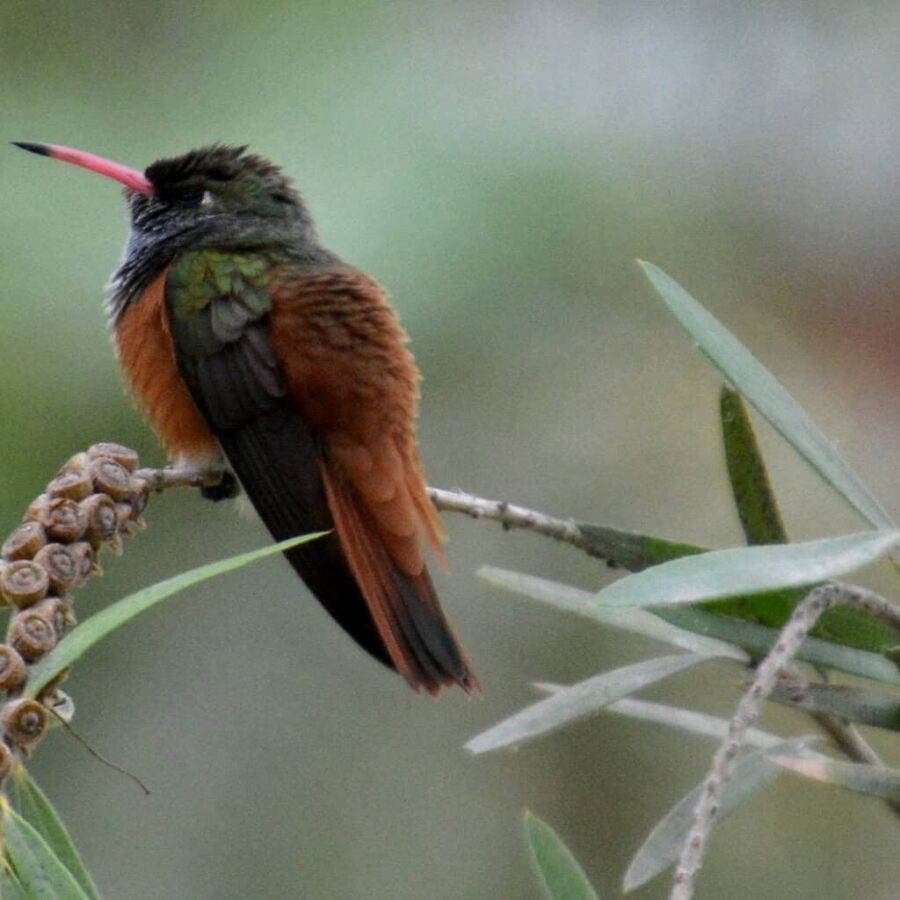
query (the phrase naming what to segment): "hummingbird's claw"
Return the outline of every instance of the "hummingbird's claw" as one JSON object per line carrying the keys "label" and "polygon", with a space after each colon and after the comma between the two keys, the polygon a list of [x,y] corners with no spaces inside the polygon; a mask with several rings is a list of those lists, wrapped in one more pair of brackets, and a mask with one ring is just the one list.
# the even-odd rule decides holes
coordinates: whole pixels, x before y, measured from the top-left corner
{"label": "hummingbird's claw", "polygon": [[205,484],[200,487],[201,496],[211,501],[216,502],[237,497],[241,492],[240,485],[234,473],[226,469],[221,472],[221,476],[218,482],[211,484]]}

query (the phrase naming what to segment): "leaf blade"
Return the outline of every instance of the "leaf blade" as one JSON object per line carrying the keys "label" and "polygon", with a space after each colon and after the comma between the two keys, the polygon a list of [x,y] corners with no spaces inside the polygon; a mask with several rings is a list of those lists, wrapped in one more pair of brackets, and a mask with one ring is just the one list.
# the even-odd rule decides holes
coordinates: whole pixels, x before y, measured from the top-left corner
{"label": "leaf blade", "polygon": [[879,798],[894,803],[900,803],[900,771],[884,767],[834,760],[826,757],[805,759],[771,750],[769,759],[780,768],[806,778]]}
{"label": "leaf blade", "polygon": [[90,900],[73,876],[56,856],[41,836],[28,822],[7,806],[4,812],[4,821],[6,852],[13,865],[17,878],[31,900]]}
{"label": "leaf blade", "polygon": [[707,548],[696,545],[672,541],[654,536],[590,523],[577,522],[576,525],[580,532],[586,549],[590,554],[607,561],[610,565],[634,572],[684,556],[707,552]]}
{"label": "leaf blade", "polygon": [[863,725],[900,732],[900,698],[897,694],[843,685],[807,684],[798,689],[778,682],[770,696],[770,700],[810,712],[826,714]]}
{"label": "leaf blade", "polygon": [[733,548],[677,559],[629,576],[611,584],[595,596],[595,603],[611,607],[637,607],[706,602],[728,598],[737,595],[760,593],[787,588],[810,586],[847,574],[886,555],[900,541],[900,532],[893,530],[865,532],[801,543]]}
{"label": "leaf blade", "polygon": [[716,658],[694,654],[679,654],[644,661],[597,675],[564,689],[529,706],[472,738],[465,746],[471,753],[481,753],[521,744],[593,714],[606,705],[700,663]]}
{"label": "leaf blade", "polygon": [[76,880],[89,900],[99,900],[98,892],[83,863],[66,828],[48,799],[21,764],[17,764],[14,770],[13,777],[17,793],[16,804],[20,815],[39,833],[62,864]]}
{"label": "leaf blade", "polygon": [[521,573],[483,565],[476,574],[490,584],[546,604],[564,612],[577,614],[601,624],[675,646],[693,653],[714,656],[730,657],[743,662],[749,661],[748,654],[726,642],[694,633],[668,623],[647,610],[604,608],[593,602],[594,594],[565,584]]}
{"label": "leaf blade", "polygon": [[600,900],[574,856],[562,840],[550,826],[527,809],[523,818],[526,844],[532,866],[549,900]]}
{"label": "leaf blade", "polygon": [[[777,642],[778,631],[756,623],[726,616],[714,614],[705,609],[691,606],[656,607],[654,614],[680,628],[733,643],[757,657],[765,656]],[[895,662],[880,653],[864,650],[811,637],[807,637],[798,650],[795,658],[818,666],[889,684],[900,685],[900,672]]]}
{"label": "leaf blade", "polygon": [[[627,893],[640,887],[663,872],[677,860],[692,824],[694,809],[703,786],[701,783],[676,803],[654,827],[631,861],[624,877],[623,889]],[[720,821],[732,813],[755,794],[778,777],[779,769],[767,756],[780,750],[792,754],[800,752],[817,740],[814,735],[787,741],[775,748],[751,751],[738,760],[732,778],[724,789],[716,822]]]}
{"label": "leaf blade", "polygon": [[[483,567],[478,572],[488,583],[544,603],[565,612],[578,614],[603,625],[646,637],[695,653],[733,658],[743,662],[766,655],[776,642],[778,631],[760,624],[692,606],[657,607],[653,611],[635,608],[599,608],[593,601],[594,595],[578,588],[534,576],[493,567]],[[798,650],[797,658],[822,667],[889,684],[900,684],[900,671],[894,662],[877,649],[868,650],[840,642],[809,637]],[[838,609],[829,610],[829,614],[842,611]],[[882,641],[872,647],[887,645]]]}
{"label": "leaf blade", "polygon": [[57,646],[32,667],[24,689],[25,696],[34,697],[50,682],[71,665],[97,642],[153,605],[185,589],[214,577],[237,569],[256,561],[322,536],[323,532],[293,538],[279,543],[195,568],[140,590],[112,604],[84,621],[63,638]]}
{"label": "leaf blade", "polygon": [[5,860],[0,868],[0,897],[4,900],[29,900],[24,888],[12,870],[11,865]]}
{"label": "leaf blade", "polygon": [[795,449],[808,464],[871,525],[880,530],[896,527],[891,518],[841,457],[809,416],[764,366],[713,316],[670,276],[651,263],[638,261],[644,273],[657,293],[682,326],[697,343],[704,354]]}
{"label": "leaf blade", "polygon": [[726,464],[734,500],[746,539],[749,545],[787,543],[788,538],[756,435],[746,407],[740,393],[725,385],[720,392],[720,415]]}
{"label": "leaf blade", "polygon": [[[604,712],[622,715],[633,719],[659,724],[704,737],[713,738],[720,741],[726,738],[731,723],[723,718],[683,708],[631,698],[623,698],[605,708]],[[754,728],[749,728],[744,736],[744,745],[750,747],[772,748],[782,743],[785,739],[777,735]]]}

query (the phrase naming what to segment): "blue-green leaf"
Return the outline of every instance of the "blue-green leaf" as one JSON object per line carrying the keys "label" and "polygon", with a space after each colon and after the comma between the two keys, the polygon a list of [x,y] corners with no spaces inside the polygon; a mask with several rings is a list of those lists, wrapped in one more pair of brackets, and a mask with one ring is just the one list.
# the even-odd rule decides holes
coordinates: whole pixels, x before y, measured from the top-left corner
{"label": "blue-green leaf", "polygon": [[24,691],[26,696],[35,697],[49,683],[78,659],[97,642],[155,604],[191,586],[322,536],[324,532],[292,538],[283,542],[199,567],[160,582],[132,594],[102,610],[80,624],[31,669]]}
{"label": "blue-green leaf", "polygon": [[[592,593],[571,586],[529,575],[485,566],[478,572],[489,583],[539,601],[564,611],[578,614],[604,625],[666,642],[691,652],[706,655],[729,656],[739,661],[747,661],[750,655],[760,657],[767,654],[778,638],[778,631],[752,622],[713,613],[705,608],[690,606],[657,607],[651,612],[637,608],[609,608],[597,606]],[[797,654],[798,659],[823,667],[891,684],[900,684],[900,674],[895,663],[880,652],[863,650],[811,637],[803,643]],[[884,647],[889,645],[884,640],[872,643],[873,647]],[[823,618],[843,610],[839,607],[828,611]]]}
{"label": "blue-green leaf", "polygon": [[783,769],[813,780],[845,788],[857,792],[877,797],[892,803],[900,803],[900,772],[885,767],[834,760],[826,757],[802,758],[772,750],[768,758],[776,765]]}
{"label": "blue-green leaf", "polygon": [[798,688],[782,683],[777,683],[769,699],[811,712],[826,714],[859,724],[900,732],[900,694],[845,685],[808,684]]}
{"label": "blue-green leaf", "polygon": [[[677,860],[693,822],[693,813],[702,789],[702,783],[684,797],[659,821],[636,854],[626,872],[624,879],[624,889],[626,893],[640,887],[664,871]],[[793,755],[802,752],[818,739],[814,735],[783,742],[775,748],[754,750],[742,757],[737,763],[732,777],[724,789],[716,821],[722,820],[778,776],[779,768],[766,755],[778,752]]]}
{"label": "blue-green leaf", "polygon": [[591,619],[600,624],[670,644],[693,653],[733,658],[748,663],[749,657],[745,652],[726,642],[694,633],[663,621],[656,615],[648,611],[634,608],[617,609],[598,606],[594,601],[594,594],[566,584],[495,567],[486,566],[478,569],[478,575],[492,585],[547,604],[561,611],[573,613]]}
{"label": "blue-green leaf", "polygon": [[607,561],[611,565],[634,572],[677,558],[698,553],[706,552],[706,548],[691,544],[676,542],[650,535],[584,522],[575,522],[582,539],[580,546],[591,555]]}
{"label": "blue-green leaf", "polygon": [[841,457],[808,415],[773,376],[730,332],[675,281],[652,263],[640,262],[644,272],[659,295],[684,328],[697,343],[702,351],[722,373],[798,452],[820,476],[850,504],[872,526],[879,529],[890,529],[895,527],[891,518]]}
{"label": "blue-green leaf", "polygon": [[29,900],[90,900],[72,874],[68,871],[38,832],[26,821],[7,805],[4,811],[5,848],[18,880],[24,889]]}
{"label": "blue-green leaf", "polygon": [[[654,613],[671,624],[704,635],[733,643],[758,657],[766,655],[776,643],[780,631],[729,616],[715,615],[701,607],[683,606],[656,607]],[[814,665],[894,685],[900,684],[900,672],[895,662],[883,654],[857,649],[808,636],[797,651],[796,658]]]}
{"label": "blue-green leaf", "polygon": [[641,607],[702,602],[793,587],[809,586],[845,575],[886,555],[900,541],[900,532],[892,530],[868,532],[795,544],[732,548],[678,559],[629,576],[612,584],[596,595],[596,603],[610,607]]}
{"label": "blue-green leaf", "polygon": [[16,796],[16,805],[21,816],[32,825],[45,841],[62,864],[72,875],[90,900],[98,900],[98,893],[65,827],[48,799],[21,764],[17,764],[13,774]]}
{"label": "blue-green leaf", "polygon": [[465,747],[472,752],[479,753],[522,744],[536,737],[558,729],[594,713],[606,705],[713,657],[690,654],[679,654],[645,661],[598,675],[566,688],[524,709],[470,740]]}
{"label": "blue-green leaf", "polygon": [[525,837],[532,865],[549,900],[599,900],[599,896],[592,888],[585,874],[571,852],[551,827],[528,810],[524,816]]}
{"label": "blue-green leaf", "polygon": [[[639,720],[674,728],[703,737],[708,737],[723,741],[729,732],[730,722],[723,718],[683,708],[631,698],[624,698],[605,708],[605,712],[618,714]],[[746,731],[743,742],[745,746],[770,748],[782,743],[784,738],[755,728],[751,728]]]}
{"label": "blue-green leaf", "polygon": [[746,407],[740,393],[724,385],[720,393],[720,413],[726,465],[736,507],[748,545],[786,543],[788,539],[760,448]]}
{"label": "blue-green leaf", "polygon": [[7,860],[3,860],[0,864],[0,897],[3,900],[29,900],[28,896],[24,888],[12,870],[11,865]]}

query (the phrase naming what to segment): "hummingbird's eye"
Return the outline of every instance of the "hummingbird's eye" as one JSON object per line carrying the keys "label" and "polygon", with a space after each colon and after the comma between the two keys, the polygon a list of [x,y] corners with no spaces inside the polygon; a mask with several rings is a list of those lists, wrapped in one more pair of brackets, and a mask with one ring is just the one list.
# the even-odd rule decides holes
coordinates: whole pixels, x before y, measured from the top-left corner
{"label": "hummingbird's eye", "polygon": [[201,205],[208,205],[205,201],[209,192],[198,186],[187,186],[178,191],[174,198],[179,205],[191,207]]}

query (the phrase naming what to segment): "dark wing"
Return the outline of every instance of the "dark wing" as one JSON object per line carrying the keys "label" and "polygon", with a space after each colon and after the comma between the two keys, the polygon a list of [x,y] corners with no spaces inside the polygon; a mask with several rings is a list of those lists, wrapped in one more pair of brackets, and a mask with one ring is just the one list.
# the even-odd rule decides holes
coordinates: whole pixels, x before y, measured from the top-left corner
{"label": "dark wing", "polygon": [[[176,349],[176,362],[199,409],[212,430],[253,505],[276,540],[335,528],[319,471],[320,449],[316,436],[291,407],[268,338],[268,317],[250,309],[237,297],[216,297],[189,322],[170,309],[179,300],[168,294],[169,320]],[[336,533],[286,552],[289,562],[339,625],[373,656],[388,665],[392,664],[343,554]]]}
{"label": "dark wing", "polygon": [[[433,694],[442,684],[456,682],[474,690],[474,680],[439,607],[424,563],[414,572],[406,573],[392,560],[390,539],[347,477],[334,469],[342,465],[332,457],[327,434],[311,425],[297,394],[304,388],[293,383],[272,343],[270,310],[236,295],[215,296],[200,310],[195,304],[188,315],[174,288],[166,297],[178,365],[194,398],[251,501],[276,540],[314,531],[335,530],[329,536],[286,552],[287,559],[335,620],[370,654],[401,672],[414,687],[423,686]],[[291,357],[306,355],[314,358],[321,348],[310,348],[309,334],[290,335]],[[394,540],[418,543],[414,528]]]}

